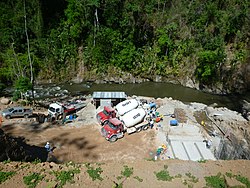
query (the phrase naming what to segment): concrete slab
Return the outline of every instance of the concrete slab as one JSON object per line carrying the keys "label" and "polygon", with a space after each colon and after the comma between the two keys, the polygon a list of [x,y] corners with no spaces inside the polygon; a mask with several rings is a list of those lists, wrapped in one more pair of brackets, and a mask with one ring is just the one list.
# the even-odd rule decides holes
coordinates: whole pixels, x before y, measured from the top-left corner
{"label": "concrete slab", "polygon": [[207,160],[216,160],[216,159],[213,154],[211,150],[207,148],[205,143],[203,142],[197,142],[197,144],[196,142],[197,146],[202,154],[204,159]]}
{"label": "concrete slab", "polygon": [[176,159],[185,160],[190,160],[190,159],[186,151],[185,150],[181,141],[171,141],[171,143],[173,151],[173,155]]}
{"label": "concrete slab", "polygon": [[[168,143],[168,147],[167,156],[171,158],[174,158],[182,160],[187,160],[198,161],[203,159],[208,160],[216,160],[211,150],[206,148],[206,144],[202,141],[206,139],[208,139],[203,135],[202,131],[202,127],[195,121],[195,119],[188,118],[188,119],[187,123],[181,123],[180,122],[178,126],[170,126],[170,122],[173,118],[169,116],[164,116],[164,120],[160,123],[162,127],[158,131],[158,135],[157,133],[158,140],[161,140],[163,142],[167,141]],[[173,110],[168,109],[164,109],[166,114]],[[191,114],[187,117],[192,117]]]}
{"label": "concrete slab", "polygon": [[201,153],[197,148],[195,144],[195,142],[189,141],[185,142],[183,142],[184,145],[189,156],[190,156],[190,160],[195,161],[197,161],[203,159],[203,155]]}

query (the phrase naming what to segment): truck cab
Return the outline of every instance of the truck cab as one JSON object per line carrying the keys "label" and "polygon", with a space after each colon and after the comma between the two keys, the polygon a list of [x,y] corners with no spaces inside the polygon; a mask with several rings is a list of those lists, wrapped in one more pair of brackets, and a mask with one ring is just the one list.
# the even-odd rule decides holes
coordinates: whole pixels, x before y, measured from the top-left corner
{"label": "truck cab", "polygon": [[118,138],[122,138],[124,135],[124,127],[122,122],[116,118],[111,118],[110,120],[105,123],[101,130],[102,135],[107,139],[105,140],[107,140],[111,142],[115,142]]}
{"label": "truck cab", "polygon": [[111,118],[115,118],[116,116],[115,108],[114,110],[112,107],[108,106],[104,106],[104,107],[103,111],[99,112],[96,116],[98,123],[101,123],[99,124],[103,125]]}
{"label": "truck cab", "polygon": [[139,132],[142,130],[146,130],[148,127],[148,122],[145,117],[146,117],[146,113],[144,109],[142,108],[136,108],[138,109],[134,109],[128,112],[124,115],[119,117],[121,119],[116,118],[112,118],[110,119],[106,122],[105,123],[101,130],[101,133],[106,139],[107,140],[111,142],[115,142],[118,138],[122,138],[124,135],[125,130],[128,134],[130,134],[134,132]]}
{"label": "truck cab", "polygon": [[62,114],[64,110],[62,105],[61,105],[57,103],[53,103],[49,105],[48,113],[53,117],[55,117],[60,114]]}

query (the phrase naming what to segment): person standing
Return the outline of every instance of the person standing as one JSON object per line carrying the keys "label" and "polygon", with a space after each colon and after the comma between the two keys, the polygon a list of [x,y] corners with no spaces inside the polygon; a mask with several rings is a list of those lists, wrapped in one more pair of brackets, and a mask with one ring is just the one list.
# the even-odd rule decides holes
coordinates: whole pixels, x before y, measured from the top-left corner
{"label": "person standing", "polygon": [[45,146],[45,150],[46,149],[48,153],[51,152],[51,147],[49,142],[47,142]]}
{"label": "person standing", "polygon": [[150,128],[152,129],[154,125],[154,120],[152,119],[150,119]]}

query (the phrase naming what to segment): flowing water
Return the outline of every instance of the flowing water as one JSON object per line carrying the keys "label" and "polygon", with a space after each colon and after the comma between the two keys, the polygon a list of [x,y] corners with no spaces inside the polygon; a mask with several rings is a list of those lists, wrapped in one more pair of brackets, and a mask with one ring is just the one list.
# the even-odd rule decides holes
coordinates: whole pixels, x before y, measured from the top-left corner
{"label": "flowing water", "polygon": [[193,102],[197,102],[202,103],[209,105],[216,103],[220,106],[226,107],[230,109],[239,111],[241,108],[241,101],[245,99],[246,100],[250,101],[250,92],[248,92],[243,95],[215,95],[207,93],[193,89],[169,83],[144,82],[139,84],[93,84],[89,83],[73,84],[64,84],[59,86],[63,89],[66,89],[73,94],[91,94],[95,91],[123,91],[129,96],[133,95],[153,97],[156,98],[171,97],[174,99],[179,100],[185,103]]}

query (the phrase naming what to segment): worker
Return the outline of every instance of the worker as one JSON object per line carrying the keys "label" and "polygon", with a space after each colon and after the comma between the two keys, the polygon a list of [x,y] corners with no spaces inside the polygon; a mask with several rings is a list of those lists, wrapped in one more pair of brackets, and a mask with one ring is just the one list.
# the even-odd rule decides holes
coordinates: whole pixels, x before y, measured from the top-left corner
{"label": "worker", "polygon": [[151,130],[152,129],[154,125],[154,120],[152,119],[151,118],[149,123],[150,125]]}
{"label": "worker", "polygon": [[45,146],[45,150],[46,149],[48,153],[51,152],[51,147],[49,142],[47,142]]}
{"label": "worker", "polygon": [[208,149],[211,148],[212,144],[212,140],[211,139],[207,141],[206,144],[206,145]]}

